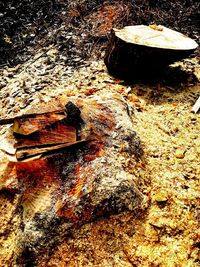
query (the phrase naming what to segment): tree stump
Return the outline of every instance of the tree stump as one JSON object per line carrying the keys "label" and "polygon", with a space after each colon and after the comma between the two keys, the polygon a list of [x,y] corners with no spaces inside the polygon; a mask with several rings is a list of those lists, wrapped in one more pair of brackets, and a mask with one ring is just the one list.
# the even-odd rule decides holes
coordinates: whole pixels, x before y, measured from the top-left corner
{"label": "tree stump", "polygon": [[13,126],[8,133],[6,140],[9,145],[0,147],[8,158],[8,162],[0,171],[0,192],[11,193],[19,198],[15,212],[19,212],[24,230],[19,229],[18,239],[16,243],[15,257],[20,266],[34,266],[44,254],[47,259],[58,243],[62,242],[63,238],[73,230],[78,228],[82,225],[102,217],[120,213],[124,211],[132,211],[142,206],[143,195],[137,188],[135,177],[124,168],[126,160],[132,158],[132,166],[137,166],[137,161],[142,157],[143,152],[140,140],[135,131],[131,115],[131,109],[121,96],[117,94],[107,94],[106,96],[78,97],[71,97],[64,100],[60,98],[60,106],[53,108],[53,101],[46,103],[46,107],[38,105],[26,114],[13,118],[7,118],[4,123],[12,122]]}
{"label": "tree stump", "polygon": [[178,32],[172,30],[160,25],[153,25],[147,26],[141,25],[135,26],[127,26],[120,30],[116,29],[112,29],[110,38],[105,57],[105,63],[110,74],[119,78],[130,78],[145,77],[159,72],[167,67],[168,65],[187,57],[198,47],[198,44],[193,40]]}

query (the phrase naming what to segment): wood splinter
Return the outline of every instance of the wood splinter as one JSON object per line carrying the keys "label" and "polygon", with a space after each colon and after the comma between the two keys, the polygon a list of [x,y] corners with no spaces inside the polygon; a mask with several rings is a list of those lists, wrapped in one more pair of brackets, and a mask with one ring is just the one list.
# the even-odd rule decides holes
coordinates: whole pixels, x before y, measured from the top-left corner
{"label": "wood splinter", "polygon": [[200,108],[200,95],[196,102],[192,108],[192,110],[191,111],[196,114]]}

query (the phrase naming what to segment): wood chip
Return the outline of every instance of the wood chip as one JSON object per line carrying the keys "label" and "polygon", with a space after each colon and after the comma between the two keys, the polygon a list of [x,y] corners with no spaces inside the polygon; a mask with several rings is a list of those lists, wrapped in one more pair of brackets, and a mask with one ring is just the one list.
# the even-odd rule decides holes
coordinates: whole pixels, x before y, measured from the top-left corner
{"label": "wood chip", "polygon": [[200,96],[192,108],[192,112],[195,113],[197,113],[200,108]]}

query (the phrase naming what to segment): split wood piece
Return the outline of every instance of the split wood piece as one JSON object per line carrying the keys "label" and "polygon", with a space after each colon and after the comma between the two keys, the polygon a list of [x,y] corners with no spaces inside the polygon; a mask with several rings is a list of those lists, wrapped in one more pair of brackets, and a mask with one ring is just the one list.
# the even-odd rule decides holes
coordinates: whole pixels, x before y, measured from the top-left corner
{"label": "split wood piece", "polygon": [[11,124],[15,122],[15,120],[18,120],[28,118],[34,118],[39,115],[52,114],[50,113],[64,115],[65,110],[64,109],[60,110],[59,109],[57,110],[46,112],[45,110],[44,112],[40,111],[39,113],[35,112],[26,114],[24,114],[17,116],[8,118],[4,118],[0,119],[0,125]]}
{"label": "split wood piece", "polygon": [[0,150],[6,153],[7,154],[11,155],[15,155],[16,151],[16,148],[14,146],[14,137],[11,138],[3,139],[0,140]]}
{"label": "split wood piece", "polygon": [[135,26],[127,26],[120,30],[116,29],[112,29],[110,41],[108,45],[105,57],[105,63],[110,74],[119,78],[134,77],[138,75],[144,78],[149,75],[155,74],[165,68],[170,64],[187,57],[198,47],[198,44],[193,40],[178,32],[172,30],[160,25],[159,26],[155,25],[148,26],[140,25]]}
{"label": "split wood piece", "polygon": [[195,113],[197,113],[200,108],[200,96],[192,108],[192,112]]}
{"label": "split wood piece", "polygon": [[34,117],[36,115],[51,113],[64,114],[65,110],[65,105],[67,102],[68,98],[67,97],[64,97],[60,98],[55,98],[48,102],[44,102],[42,101],[39,103],[32,105],[28,111],[21,111],[24,112],[16,116],[14,116],[9,114],[5,114],[5,115],[0,117],[0,125],[9,124],[13,123],[14,121],[14,120],[22,118]]}
{"label": "split wood piece", "polygon": [[29,135],[33,133],[46,127],[47,126],[52,124],[58,121],[62,120],[66,117],[64,114],[50,113],[46,113],[44,114],[40,114],[34,115],[31,117],[24,117],[17,119],[14,120],[13,129],[14,132],[23,135]]}
{"label": "split wood piece", "polygon": [[83,143],[85,143],[92,140],[80,140],[82,141],[78,141],[71,143],[67,143],[56,145],[45,147],[39,148],[35,148],[21,149],[17,150],[16,154],[16,158],[19,160],[24,160],[28,158],[31,158],[37,155],[46,153],[51,152],[55,152],[55,151],[60,149],[69,147]]}
{"label": "split wood piece", "polygon": [[69,125],[65,124],[65,122],[61,121],[51,125],[47,126],[43,129],[39,131],[33,133],[29,135],[23,136],[25,135],[17,135],[17,142],[15,145],[16,148],[29,147],[47,145],[56,144],[67,143],[71,143],[76,142],[77,138],[77,132],[75,128]]}

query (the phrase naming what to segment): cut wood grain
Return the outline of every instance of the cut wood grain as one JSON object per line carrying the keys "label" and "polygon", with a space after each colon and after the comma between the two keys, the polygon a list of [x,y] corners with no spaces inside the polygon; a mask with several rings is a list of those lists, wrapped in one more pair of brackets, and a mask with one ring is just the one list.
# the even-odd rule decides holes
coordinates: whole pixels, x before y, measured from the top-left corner
{"label": "cut wood grain", "polygon": [[17,150],[16,155],[16,156],[18,160],[22,160],[33,157],[37,155],[46,153],[51,152],[55,152],[57,150],[70,147],[76,145],[83,143],[85,143],[90,141],[92,140],[81,140],[71,143],[67,143],[56,145],[49,146],[45,147],[37,148],[37,147],[25,149],[24,148],[22,149]]}
{"label": "cut wood grain", "polygon": [[45,112],[40,111],[39,113],[35,112],[26,114],[19,115],[12,117],[8,117],[7,119],[7,117],[0,119],[0,125],[11,124],[15,122],[15,120],[18,120],[28,118],[34,118],[39,115],[49,114],[51,113],[64,115],[64,109],[62,110],[55,110],[51,112],[52,111],[48,112],[43,111]]}
{"label": "cut wood grain", "polygon": [[19,118],[14,120],[13,129],[14,132],[23,135],[27,135],[32,134],[32,133],[42,129],[49,125],[50,125],[56,122],[57,121],[63,120],[65,117],[65,115],[63,114],[51,113],[45,113],[43,114],[38,114],[34,116],[30,117],[25,117]]}
{"label": "cut wood grain", "polygon": [[75,128],[71,126],[64,123],[64,122],[60,121],[52,125],[47,126],[43,129],[39,131],[33,133],[29,135],[17,135],[17,142],[15,145],[16,148],[27,147],[38,146],[56,144],[67,143],[71,143],[76,142],[77,133]]}

